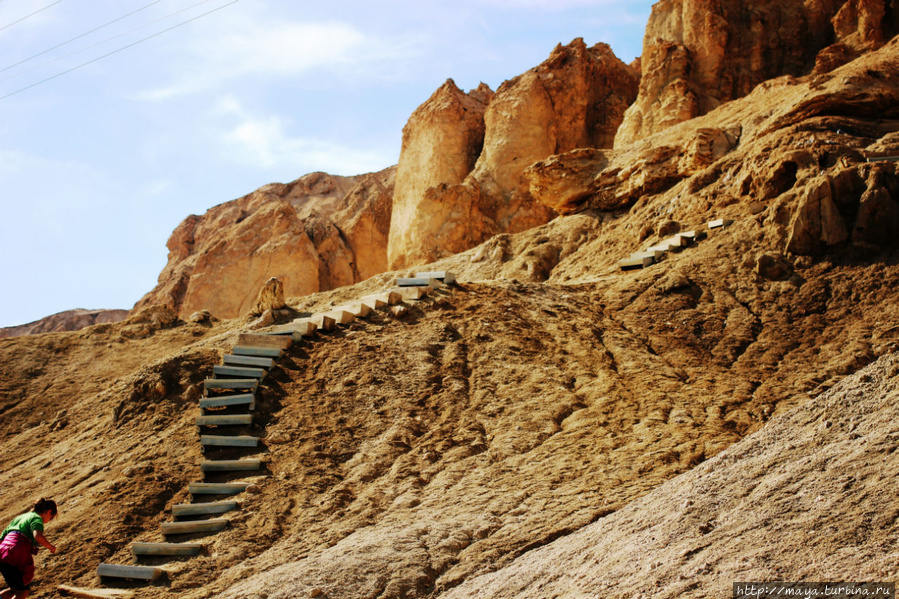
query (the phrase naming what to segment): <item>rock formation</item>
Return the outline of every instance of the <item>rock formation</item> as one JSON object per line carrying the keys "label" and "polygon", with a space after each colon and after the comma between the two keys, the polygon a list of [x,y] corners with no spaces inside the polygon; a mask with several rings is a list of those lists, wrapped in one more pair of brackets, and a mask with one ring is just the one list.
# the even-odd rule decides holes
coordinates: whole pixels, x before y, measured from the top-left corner
{"label": "rock formation", "polygon": [[0,339],[28,335],[52,332],[69,331],[76,331],[92,325],[119,322],[127,318],[130,312],[129,310],[92,310],[76,309],[61,312],[27,324],[9,327],[0,328]]}
{"label": "rock formation", "polygon": [[164,304],[174,307],[182,319],[199,310],[207,310],[217,317],[228,318],[247,313],[251,308],[256,293],[270,277],[282,280],[286,296],[299,296],[354,283],[385,270],[394,168],[382,172],[354,177],[339,177],[314,172],[290,184],[271,184],[239,199],[210,209],[204,216],[191,215],[177,227],[168,242],[169,259],[157,286],[136,305]]}
{"label": "rock formation", "polygon": [[736,0],[662,0],[654,5],[644,38],[639,97],[627,113],[615,140],[616,147],[638,140],[678,123],[706,113],[724,103],[746,95],[761,82],[783,75],[803,75],[812,71],[825,72],[843,64],[865,51],[879,47],[899,30],[899,15],[886,0],[815,0],[810,2],[765,0],[749,4]]}
{"label": "rock formation", "polygon": [[254,315],[259,315],[267,311],[274,310],[280,310],[286,306],[283,285],[277,278],[272,277],[267,281],[258,294],[253,307],[250,313]]}
{"label": "rock formation", "polygon": [[[388,255],[391,269],[427,262],[468,249],[498,233],[521,231],[546,222],[556,213],[549,207],[559,203],[540,204],[530,193],[530,181],[523,175],[527,167],[552,155],[580,148],[610,148],[625,109],[636,98],[637,72],[617,59],[607,45],[601,44],[588,48],[581,38],[566,46],[558,46],[543,64],[501,85],[483,111],[483,126],[478,120],[487,90],[481,88],[468,96],[445,85],[427,102],[418,108],[404,131],[403,149],[398,166],[396,194]],[[437,149],[427,144],[443,140]],[[460,113],[466,117],[458,124]],[[478,147],[483,134],[483,148]]]}

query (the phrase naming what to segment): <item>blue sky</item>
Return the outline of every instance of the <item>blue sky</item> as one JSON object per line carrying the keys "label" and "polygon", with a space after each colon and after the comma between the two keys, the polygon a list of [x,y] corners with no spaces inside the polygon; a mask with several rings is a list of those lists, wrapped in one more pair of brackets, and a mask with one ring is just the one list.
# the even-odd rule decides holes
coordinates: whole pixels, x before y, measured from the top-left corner
{"label": "blue sky", "polygon": [[314,170],[349,175],[379,170],[397,162],[403,126],[413,110],[449,77],[466,91],[485,81],[492,88],[542,62],[556,45],[582,36],[588,44],[607,42],[626,63],[638,55],[652,2],[639,0],[404,0],[316,2],[277,0],[0,0],[0,249],[0,327],[21,324],[72,308],[129,308],[153,286],[166,261],[168,236],[182,219],[272,182],[288,182]]}

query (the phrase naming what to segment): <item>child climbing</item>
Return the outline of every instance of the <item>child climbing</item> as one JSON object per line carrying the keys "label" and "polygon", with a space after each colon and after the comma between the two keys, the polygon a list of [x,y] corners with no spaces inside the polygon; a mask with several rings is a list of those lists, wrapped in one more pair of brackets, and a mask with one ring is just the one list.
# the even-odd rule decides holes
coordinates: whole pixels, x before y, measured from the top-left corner
{"label": "child climbing", "polygon": [[57,516],[57,507],[54,501],[42,498],[34,505],[32,510],[13,519],[0,536],[0,571],[9,587],[0,592],[0,599],[23,599],[28,597],[35,569],[32,555],[38,552],[38,545],[42,545],[52,553],[56,553],[56,547],[47,540],[43,533],[44,526]]}

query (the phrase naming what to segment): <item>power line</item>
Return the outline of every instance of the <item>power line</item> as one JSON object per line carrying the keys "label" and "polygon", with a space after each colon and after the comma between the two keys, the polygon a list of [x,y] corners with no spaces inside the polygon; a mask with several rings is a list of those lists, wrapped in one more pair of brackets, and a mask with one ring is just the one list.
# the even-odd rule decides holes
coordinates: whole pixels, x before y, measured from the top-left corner
{"label": "power line", "polygon": [[154,1],[133,11],[88,31],[27,58],[1,69],[0,72],[4,72],[15,67],[70,43],[124,19],[163,1],[164,0],[154,0]]}
{"label": "power line", "polygon": [[83,63],[75,66],[49,77],[0,97],[0,101],[47,82],[78,69],[120,52],[182,26],[214,13],[238,2],[240,0],[233,0],[208,12],[207,12],[177,24],[173,26],[136,41],[127,45]]}
{"label": "power line", "polygon": [[[213,0],[202,0],[202,1],[159,18],[143,24],[124,32],[106,38],[100,41],[71,52],[46,61],[32,67],[19,71],[14,74],[0,78],[0,82],[7,81],[21,76],[69,57],[74,56],[88,50],[95,48],[113,40],[130,35],[132,33],[169,19],[180,14],[187,12]],[[47,52],[43,52],[35,56],[46,53]],[[3,69],[1,72],[9,69]]]}
{"label": "power line", "polygon": [[63,0],[56,0],[56,1],[36,11],[17,20],[2,27],[0,27],[0,31],[7,29],[23,21],[44,11],[61,2]]}

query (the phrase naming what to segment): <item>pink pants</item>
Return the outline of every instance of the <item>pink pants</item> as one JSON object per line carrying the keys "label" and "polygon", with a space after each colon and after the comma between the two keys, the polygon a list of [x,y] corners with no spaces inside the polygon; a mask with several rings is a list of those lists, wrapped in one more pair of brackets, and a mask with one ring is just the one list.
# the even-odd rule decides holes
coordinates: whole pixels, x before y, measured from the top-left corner
{"label": "pink pants", "polygon": [[32,553],[32,543],[26,536],[16,532],[9,532],[0,543],[0,562],[13,566],[21,571],[24,586],[30,584],[34,577],[35,569]]}

